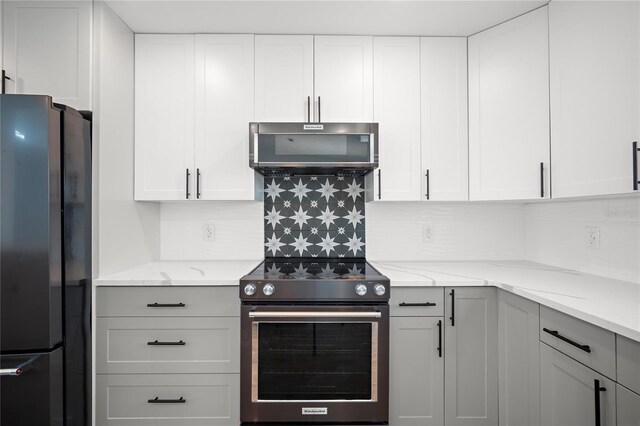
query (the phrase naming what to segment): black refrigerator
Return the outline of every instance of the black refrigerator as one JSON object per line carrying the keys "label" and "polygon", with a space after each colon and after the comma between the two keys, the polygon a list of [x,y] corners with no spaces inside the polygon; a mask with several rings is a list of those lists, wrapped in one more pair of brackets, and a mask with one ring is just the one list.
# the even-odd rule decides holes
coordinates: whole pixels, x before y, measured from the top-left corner
{"label": "black refrigerator", "polygon": [[0,95],[0,366],[0,426],[60,426],[88,426],[91,420],[91,346],[90,329],[91,293],[91,114],[53,103],[51,97],[34,95]]}

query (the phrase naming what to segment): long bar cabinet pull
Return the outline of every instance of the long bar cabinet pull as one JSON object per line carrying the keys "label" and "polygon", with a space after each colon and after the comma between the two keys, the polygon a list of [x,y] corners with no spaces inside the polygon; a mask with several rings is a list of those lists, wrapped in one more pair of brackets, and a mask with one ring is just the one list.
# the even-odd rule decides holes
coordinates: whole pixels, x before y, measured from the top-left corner
{"label": "long bar cabinet pull", "polygon": [[181,340],[178,342],[165,342],[156,340],[151,342],[147,342],[148,347],[149,346],[185,346],[187,343]]}
{"label": "long bar cabinet pull", "polygon": [[451,294],[450,292],[451,300],[451,317],[450,315],[451,325],[454,326],[455,326],[455,289],[451,289]]}
{"label": "long bar cabinet pull", "polygon": [[186,170],[186,199],[189,199],[190,195],[189,184],[190,176],[190,172],[188,168]]}
{"label": "long bar cabinet pull", "polygon": [[540,197],[543,198],[544,198],[545,194],[544,187],[544,164],[542,161],[540,164]]}
{"label": "long bar cabinet pull", "polygon": [[381,197],[381,170],[378,170],[378,198],[380,201]]}
{"label": "long bar cabinet pull", "polygon": [[633,189],[634,191],[638,190],[638,187],[640,183],[638,175],[638,153],[640,152],[640,148],[638,148],[638,143],[639,142],[635,141],[632,143],[633,153],[633,167],[632,171],[633,177]]}
{"label": "long bar cabinet pull", "polygon": [[425,174],[426,180],[426,199],[429,200],[430,198],[430,173],[429,169],[427,169]]}
{"label": "long bar cabinet pull", "polygon": [[147,307],[154,308],[172,308],[183,307],[187,306],[183,303],[164,304],[155,302],[157,303],[151,303],[146,305]]}
{"label": "long bar cabinet pull", "polygon": [[404,307],[431,307],[436,306],[436,303],[431,302],[417,303],[410,303],[402,302],[397,306]]}
{"label": "long bar cabinet pull", "polygon": [[554,336],[555,337],[568,343],[588,353],[592,352],[589,345],[583,345],[572,340],[564,336],[560,335],[558,331],[556,330],[551,330],[547,328],[543,328],[543,331]]}
{"label": "long bar cabinet pull", "polygon": [[310,123],[311,123],[311,98],[309,95],[307,98],[307,122]]}
{"label": "long bar cabinet pull", "polygon": [[601,426],[601,417],[600,396],[600,392],[606,391],[606,388],[600,386],[600,382],[598,379],[594,379],[594,385],[595,419],[595,426]]}
{"label": "long bar cabinet pull", "polygon": [[322,97],[318,96],[318,123],[321,123],[321,98]]}
{"label": "long bar cabinet pull", "polygon": [[196,193],[197,199],[200,199],[201,194],[200,189],[200,179],[201,175],[200,170],[198,167],[196,170],[197,171],[196,176]]}
{"label": "long bar cabinet pull", "polygon": [[5,94],[6,92],[6,80],[11,80],[11,78],[10,77],[6,75],[6,71],[3,68],[2,72],[1,81],[1,94]]}
{"label": "long bar cabinet pull", "polygon": [[437,347],[439,357],[442,357],[442,320],[439,320],[437,326],[438,324],[438,349]]}
{"label": "long bar cabinet pull", "polygon": [[161,404],[174,403],[178,403],[183,404],[181,403],[186,403],[186,401],[182,396],[178,399],[159,399],[159,397],[155,397],[154,399],[149,399],[147,402],[151,404]]}

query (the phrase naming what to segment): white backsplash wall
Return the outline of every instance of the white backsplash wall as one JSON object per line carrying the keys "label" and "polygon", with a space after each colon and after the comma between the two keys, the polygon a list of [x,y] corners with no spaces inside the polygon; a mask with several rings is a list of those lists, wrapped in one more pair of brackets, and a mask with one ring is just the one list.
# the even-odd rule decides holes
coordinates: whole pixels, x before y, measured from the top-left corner
{"label": "white backsplash wall", "polygon": [[[640,197],[632,197],[546,203],[526,205],[526,259],[532,261],[573,269],[592,274],[634,282],[640,282]],[[587,248],[587,227],[599,227],[600,242],[599,248]]]}
{"label": "white backsplash wall", "polygon": [[[166,260],[211,260],[262,259],[264,255],[263,202],[213,202],[200,201],[194,202],[161,203],[160,221],[161,259]],[[213,241],[204,241],[204,225],[214,224],[214,236]]]}
{"label": "white backsplash wall", "polygon": [[[524,205],[508,203],[395,203],[374,202],[366,204],[367,214],[366,237],[367,241],[367,258],[371,260],[504,260],[523,259],[525,251]],[[424,226],[430,227],[431,239],[425,242]]]}

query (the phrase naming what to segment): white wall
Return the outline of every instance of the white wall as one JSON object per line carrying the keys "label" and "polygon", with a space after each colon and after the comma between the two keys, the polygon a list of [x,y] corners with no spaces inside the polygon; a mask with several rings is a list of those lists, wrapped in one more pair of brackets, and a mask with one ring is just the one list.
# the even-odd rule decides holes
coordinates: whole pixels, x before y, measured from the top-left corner
{"label": "white wall", "polygon": [[160,206],[156,203],[137,203],[133,201],[134,133],[134,40],[132,32],[104,2],[96,1],[94,11],[94,96],[93,101],[94,121],[93,125],[94,185],[94,265],[93,270],[94,276],[103,276],[136,266],[159,258],[160,236],[159,225]]}
{"label": "white wall", "polygon": [[[222,260],[245,259],[262,259],[264,255],[264,249],[263,206],[262,202],[201,202],[185,202],[161,203],[161,259],[166,260]],[[213,224],[215,228],[215,236],[213,241],[204,241],[204,224]]]}
{"label": "white wall", "polygon": [[[370,203],[366,205],[366,228],[367,258],[373,260],[474,260],[499,259],[503,260],[520,259],[524,258],[524,205],[503,203],[410,203]],[[423,225],[431,226],[432,238],[431,242],[423,242]]]}
{"label": "white wall", "polygon": [[[634,282],[640,282],[640,198],[636,196],[632,197],[546,203],[527,205],[525,209],[526,221],[526,259],[532,261],[573,269],[593,274]],[[586,248],[586,226],[600,227],[600,249]]]}

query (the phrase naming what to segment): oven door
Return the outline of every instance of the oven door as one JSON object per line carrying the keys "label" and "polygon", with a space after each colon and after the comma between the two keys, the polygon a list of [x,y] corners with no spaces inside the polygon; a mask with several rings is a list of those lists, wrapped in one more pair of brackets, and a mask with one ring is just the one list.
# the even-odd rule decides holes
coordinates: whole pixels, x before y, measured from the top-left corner
{"label": "oven door", "polygon": [[275,422],[279,423],[328,422],[386,424],[388,420],[388,306],[242,306],[241,411],[242,423]]}

